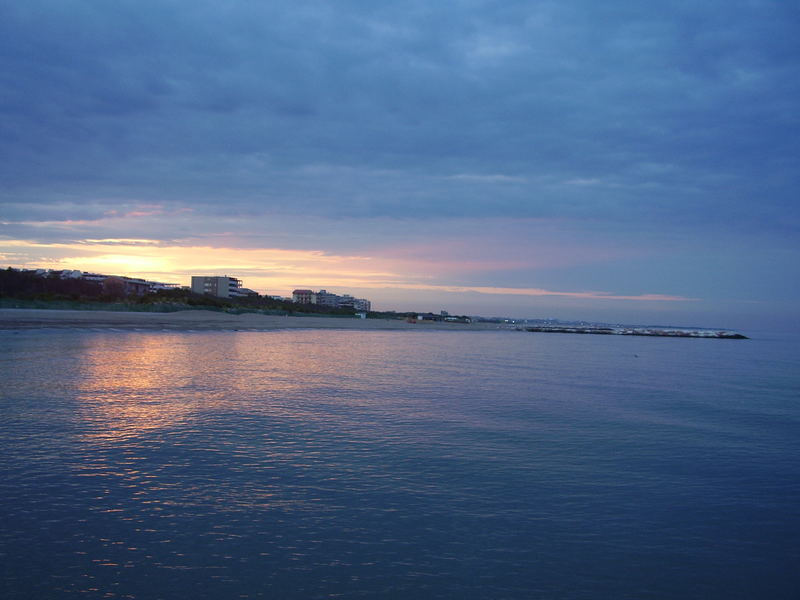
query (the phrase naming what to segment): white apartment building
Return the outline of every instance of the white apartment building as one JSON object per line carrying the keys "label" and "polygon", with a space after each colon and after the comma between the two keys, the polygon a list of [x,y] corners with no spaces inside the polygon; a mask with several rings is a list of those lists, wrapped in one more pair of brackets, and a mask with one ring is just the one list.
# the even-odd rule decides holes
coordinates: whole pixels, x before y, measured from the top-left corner
{"label": "white apartment building", "polygon": [[353,308],[358,311],[370,312],[371,308],[371,304],[369,300],[355,298],[350,295],[338,295],[323,289],[316,292],[309,289],[295,289],[292,294],[292,301],[299,304],[313,304],[335,308]]}
{"label": "white apartment building", "polygon": [[316,292],[316,304],[326,306],[334,307],[338,306],[337,300],[340,299],[338,295],[328,292],[323,289]]}
{"label": "white apartment building", "polygon": [[207,294],[222,298],[233,298],[246,296],[250,291],[242,287],[242,281],[233,277],[231,277],[227,276],[192,276],[191,283],[191,288],[193,292],[201,294]]}

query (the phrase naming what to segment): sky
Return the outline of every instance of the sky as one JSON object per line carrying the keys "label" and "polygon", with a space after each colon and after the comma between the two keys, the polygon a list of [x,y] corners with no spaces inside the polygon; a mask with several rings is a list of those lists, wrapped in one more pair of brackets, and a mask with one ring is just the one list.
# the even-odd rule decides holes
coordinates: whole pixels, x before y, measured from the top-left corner
{"label": "sky", "polygon": [[642,2],[638,0],[367,1],[131,0],[28,0],[0,3],[0,266],[77,269],[188,284],[191,275],[232,275],[260,293],[288,296],[293,288],[321,288],[371,299],[376,310],[447,310],[452,313],[748,329],[800,325],[798,184],[800,175],[800,3],[756,0]]}

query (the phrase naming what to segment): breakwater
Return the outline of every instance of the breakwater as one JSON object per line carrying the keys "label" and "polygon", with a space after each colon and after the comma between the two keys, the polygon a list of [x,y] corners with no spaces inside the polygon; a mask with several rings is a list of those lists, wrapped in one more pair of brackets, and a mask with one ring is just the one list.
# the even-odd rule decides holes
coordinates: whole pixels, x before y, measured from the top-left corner
{"label": "breakwater", "polygon": [[523,328],[526,331],[540,333],[562,333],[608,335],[618,335],[662,337],[701,338],[724,339],[750,339],[745,336],[736,332],[696,329],[638,328],[627,327],[559,326],[535,326]]}

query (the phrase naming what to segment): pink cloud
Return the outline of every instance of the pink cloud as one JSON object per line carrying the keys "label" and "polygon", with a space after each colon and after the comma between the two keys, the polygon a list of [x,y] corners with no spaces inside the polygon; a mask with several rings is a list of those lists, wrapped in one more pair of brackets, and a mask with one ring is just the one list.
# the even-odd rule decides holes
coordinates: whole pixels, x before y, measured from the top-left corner
{"label": "pink cloud", "polygon": [[554,296],[602,300],[626,300],[651,302],[656,301],[680,302],[695,301],[699,299],[672,295],[656,294],[620,295],[604,291],[583,291],[577,292],[549,290],[537,288],[515,288],[501,287],[467,286],[431,285],[425,284],[396,284],[396,287],[407,289],[419,289],[457,293],[475,292],[484,294],[501,295],[531,296],[533,297]]}
{"label": "pink cloud", "polygon": [[26,265],[46,259],[55,260],[61,268],[92,270],[154,278],[167,277],[173,280],[186,281],[191,274],[228,273],[246,278],[245,285],[254,289],[287,292],[295,287],[310,287],[414,290],[438,292],[537,297],[543,296],[600,300],[621,300],[643,302],[685,302],[696,299],[679,296],[649,293],[634,295],[592,290],[586,291],[569,291],[472,285],[453,285],[435,282],[453,280],[453,275],[435,273],[451,264],[454,272],[495,264],[507,267],[509,263],[490,261],[458,261],[454,258],[438,261],[395,260],[361,255],[335,255],[316,250],[291,250],[276,248],[247,249],[203,246],[181,246],[152,244],[149,240],[132,238],[102,238],[67,244],[38,244],[20,241],[8,241],[0,245],[0,251],[31,256]]}
{"label": "pink cloud", "polygon": [[479,273],[485,271],[507,271],[527,269],[548,269],[601,263],[640,253],[639,249],[587,242],[582,244],[566,243],[542,237],[522,237],[515,231],[503,236],[494,231],[472,236],[469,242],[459,239],[441,239],[434,242],[377,247],[373,248],[370,254],[376,258],[393,265],[397,270],[422,272],[439,277],[461,273]]}

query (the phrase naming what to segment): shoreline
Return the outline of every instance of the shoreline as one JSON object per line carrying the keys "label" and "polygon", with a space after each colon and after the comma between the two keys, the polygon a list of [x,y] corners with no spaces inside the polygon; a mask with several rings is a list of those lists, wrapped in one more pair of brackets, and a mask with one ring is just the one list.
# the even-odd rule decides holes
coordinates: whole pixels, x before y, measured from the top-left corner
{"label": "shoreline", "polygon": [[514,331],[513,327],[495,323],[476,323],[426,322],[410,323],[403,320],[368,319],[333,317],[289,316],[265,315],[253,313],[233,314],[213,311],[193,310],[160,313],[156,312],[133,312],[119,311],[4,308],[0,310],[0,330],[65,329],[116,329],[131,330],[214,331],[306,329],[404,330],[409,331],[479,331],[496,330]]}

